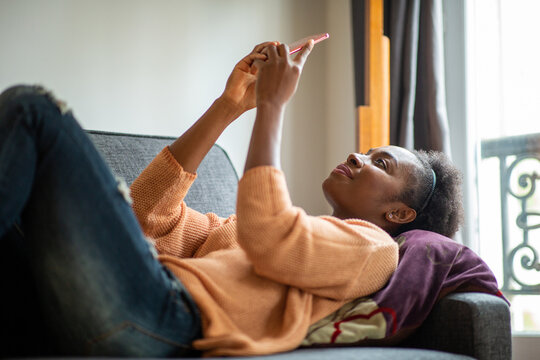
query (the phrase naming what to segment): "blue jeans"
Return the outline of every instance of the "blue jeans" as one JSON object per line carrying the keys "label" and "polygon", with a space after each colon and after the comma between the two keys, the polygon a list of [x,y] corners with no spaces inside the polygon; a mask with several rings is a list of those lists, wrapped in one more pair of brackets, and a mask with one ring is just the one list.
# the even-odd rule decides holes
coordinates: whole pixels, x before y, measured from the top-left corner
{"label": "blue jeans", "polygon": [[[198,308],[182,284],[157,260],[151,247],[144,236],[128,202],[128,198],[95,148],[70,112],[66,112],[61,104],[42,88],[17,85],[0,94],[0,237],[4,250],[11,249],[13,258],[8,272],[1,275],[11,280],[2,284],[2,296],[17,298],[22,288],[31,287],[32,298],[27,298],[11,311],[15,313],[38,313],[45,325],[38,333],[49,337],[59,355],[92,355],[157,357],[193,355],[191,341],[201,337],[201,323]],[[36,326],[40,322],[36,319],[30,326]],[[28,273],[28,278],[17,276]]]}

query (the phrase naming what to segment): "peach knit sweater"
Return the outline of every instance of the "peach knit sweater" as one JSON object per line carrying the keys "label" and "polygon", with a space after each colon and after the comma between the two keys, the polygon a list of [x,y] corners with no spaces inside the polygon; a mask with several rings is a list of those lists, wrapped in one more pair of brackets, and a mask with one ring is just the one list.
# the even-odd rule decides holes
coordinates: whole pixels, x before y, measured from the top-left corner
{"label": "peach knit sweater", "polygon": [[398,246],[387,233],[373,224],[359,220],[342,220],[329,216],[315,217],[307,215],[302,209],[292,206],[283,173],[275,168],[267,166],[256,167],[246,172],[239,182],[237,204],[237,214],[225,219],[213,214],[202,214],[186,206],[183,200],[196,176],[183,170],[166,147],[156,157],[132,185],[133,208],[146,235],[154,239],[159,254],[159,260],[173,272],[187,288],[201,311],[204,338],[194,341],[194,347],[203,351],[206,356],[267,354],[294,349],[300,344],[311,324],[333,312],[352,299],[370,294],[383,287],[397,266],[398,258]]}

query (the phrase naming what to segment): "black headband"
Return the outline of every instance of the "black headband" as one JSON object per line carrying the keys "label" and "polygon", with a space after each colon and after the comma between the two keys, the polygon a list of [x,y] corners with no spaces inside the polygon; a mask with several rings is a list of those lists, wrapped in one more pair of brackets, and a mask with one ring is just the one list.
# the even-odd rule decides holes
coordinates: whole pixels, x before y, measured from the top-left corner
{"label": "black headband", "polygon": [[419,213],[420,213],[425,209],[432,197],[436,186],[436,175],[433,169],[431,167],[432,177],[432,186],[430,191],[426,199],[418,212]]}

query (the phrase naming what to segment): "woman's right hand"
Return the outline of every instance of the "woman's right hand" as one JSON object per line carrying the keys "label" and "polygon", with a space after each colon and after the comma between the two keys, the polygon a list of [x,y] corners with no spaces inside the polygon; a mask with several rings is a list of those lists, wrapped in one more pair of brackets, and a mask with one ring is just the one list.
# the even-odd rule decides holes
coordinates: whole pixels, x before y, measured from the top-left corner
{"label": "woman's right hand", "polygon": [[237,63],[227,81],[226,86],[221,98],[236,108],[238,116],[256,106],[255,85],[257,78],[257,68],[253,66],[255,61],[265,61],[268,56],[262,52],[267,46],[276,46],[279,42],[265,42],[255,46],[251,53],[246,56]]}
{"label": "woman's right hand", "polygon": [[257,111],[244,171],[246,172],[251,169],[258,166],[271,166],[280,169],[281,132],[285,106],[296,90],[303,66],[314,44],[312,39],[292,60],[289,54],[289,48],[285,45],[269,45],[265,51],[269,57],[265,61],[255,60],[255,66],[258,70],[256,85],[256,99]]}
{"label": "woman's right hand", "polygon": [[256,60],[254,65],[258,70],[258,76],[256,86],[256,102],[258,107],[263,104],[274,106],[280,108],[284,106],[295,93],[304,64],[314,45],[311,39],[293,59],[289,54],[289,49],[285,43],[277,46],[273,45],[267,46],[264,50],[268,57],[265,61]]}

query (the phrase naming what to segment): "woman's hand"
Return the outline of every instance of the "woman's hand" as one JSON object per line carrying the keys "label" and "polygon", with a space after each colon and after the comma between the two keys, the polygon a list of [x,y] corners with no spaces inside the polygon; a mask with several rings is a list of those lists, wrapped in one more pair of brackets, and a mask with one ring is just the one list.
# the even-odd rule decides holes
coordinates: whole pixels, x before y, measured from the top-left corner
{"label": "woman's hand", "polygon": [[275,46],[278,42],[266,42],[256,46],[251,53],[246,56],[236,65],[228,79],[224,92],[196,122],[169,147],[172,154],[185,171],[195,173],[200,163],[216,141],[226,128],[231,123],[243,113],[256,106],[255,93],[255,84],[257,77],[257,70],[253,65],[255,61],[264,61],[268,56],[262,53],[267,46]]}
{"label": "woman's hand", "polygon": [[238,116],[246,111],[256,107],[255,85],[257,78],[257,68],[253,65],[255,61],[265,61],[268,56],[262,52],[267,46],[276,46],[279,42],[265,42],[256,46],[250,53],[237,63],[227,81],[226,86],[221,98],[234,106],[237,110]]}
{"label": "woman's hand", "polygon": [[290,100],[296,90],[299,78],[304,64],[314,44],[312,39],[292,60],[289,55],[289,48],[285,45],[274,46],[270,44],[264,52],[268,55],[267,61],[256,60],[254,65],[258,68],[256,87],[256,99],[257,111],[244,171],[245,172],[257,166],[272,166],[279,169],[280,165],[281,134],[283,117],[286,103]]}
{"label": "woman's hand", "polygon": [[285,105],[295,93],[302,70],[306,60],[314,45],[313,40],[310,40],[294,58],[290,58],[288,46],[284,44],[277,46],[268,44],[263,51],[268,57],[264,62],[259,59],[255,60],[254,67],[258,68],[258,77],[256,85],[256,105],[267,104],[272,106],[281,107]]}

